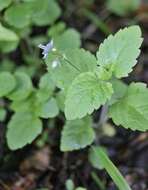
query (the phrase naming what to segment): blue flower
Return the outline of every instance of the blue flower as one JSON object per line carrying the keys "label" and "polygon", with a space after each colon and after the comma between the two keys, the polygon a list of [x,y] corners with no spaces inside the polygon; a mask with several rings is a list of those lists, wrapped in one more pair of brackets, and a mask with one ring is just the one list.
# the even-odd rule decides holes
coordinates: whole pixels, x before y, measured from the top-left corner
{"label": "blue flower", "polygon": [[37,46],[43,50],[42,55],[43,55],[43,59],[45,59],[48,55],[48,53],[54,49],[54,44],[52,39],[47,45],[44,45],[40,44]]}

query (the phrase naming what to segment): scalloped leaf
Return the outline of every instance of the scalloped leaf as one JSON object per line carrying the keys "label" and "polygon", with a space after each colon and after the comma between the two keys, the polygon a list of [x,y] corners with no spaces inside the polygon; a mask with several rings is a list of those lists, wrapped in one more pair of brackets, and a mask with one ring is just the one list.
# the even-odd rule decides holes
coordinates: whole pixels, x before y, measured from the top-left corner
{"label": "scalloped leaf", "polygon": [[14,89],[16,85],[16,81],[15,78],[11,73],[3,71],[4,72],[0,72],[0,97],[6,96],[7,95]]}
{"label": "scalloped leaf", "polygon": [[27,74],[23,72],[17,71],[15,74],[16,81],[17,81],[15,89],[8,95],[8,98],[12,100],[17,101],[23,100],[29,96],[33,89],[32,82],[30,78]]}
{"label": "scalloped leaf", "polygon": [[72,120],[86,116],[87,114],[91,114],[94,110],[99,108],[101,105],[105,104],[106,101],[111,98],[113,91],[111,83],[102,81],[99,80],[95,73],[91,72],[86,72],[81,74],[77,77],[75,79],[72,83],[68,90],[65,103],[65,113],[66,117],[68,120]]}
{"label": "scalloped leaf", "polygon": [[83,49],[68,49],[70,50],[65,50],[64,52],[66,59],[59,59],[60,63],[57,67],[53,68],[52,66],[52,62],[55,58],[52,58],[52,60],[50,54],[48,58],[46,61],[46,62],[48,66],[48,70],[53,80],[59,88],[64,89],[66,89],[71,84],[75,77],[79,75],[81,73],[89,71],[93,71],[96,69],[97,63],[95,56],[89,52]]}
{"label": "scalloped leaf", "polygon": [[5,11],[4,18],[6,22],[10,25],[20,29],[25,27],[29,25],[31,22],[31,15],[32,11],[30,7],[29,3],[20,3],[18,4],[14,4],[9,8]]}
{"label": "scalloped leaf", "polygon": [[41,133],[42,129],[42,124],[40,120],[36,117],[32,115],[29,113],[21,112],[23,113],[15,113],[12,117],[9,123],[8,122],[7,137],[7,141],[8,145],[11,150],[15,150],[23,147],[27,144],[29,144]]}
{"label": "scalloped leaf", "polygon": [[101,44],[97,53],[98,64],[106,70],[106,72],[109,72],[116,76],[117,78],[121,78],[127,76],[131,72],[134,65],[136,65],[137,61],[138,60],[136,60],[140,53],[139,49],[142,43],[141,32],[141,30],[139,26],[133,26],[119,30],[113,37],[113,35],[109,35],[109,37]]}
{"label": "scalloped leaf", "polygon": [[126,128],[129,128],[133,130],[145,131],[148,130],[148,89],[147,89],[145,84],[143,83],[132,83],[128,88],[127,92],[126,92],[125,96],[118,101],[109,108],[109,115],[113,120],[116,125],[121,125]]}
{"label": "scalloped leaf", "polygon": [[1,11],[6,8],[11,4],[12,0],[0,0],[0,11]]}
{"label": "scalloped leaf", "polygon": [[86,117],[86,118],[80,120],[68,121],[66,123],[62,132],[61,145],[61,150],[64,151],[70,151],[80,149],[85,147],[91,144],[93,141],[95,137],[95,136],[92,126],[91,128],[92,122],[92,121],[90,117]]}

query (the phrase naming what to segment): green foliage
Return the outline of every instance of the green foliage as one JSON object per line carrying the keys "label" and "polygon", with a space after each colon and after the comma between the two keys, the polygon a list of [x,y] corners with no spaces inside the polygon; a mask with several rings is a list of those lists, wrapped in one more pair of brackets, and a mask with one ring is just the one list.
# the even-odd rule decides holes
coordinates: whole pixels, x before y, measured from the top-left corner
{"label": "green foliage", "polygon": [[8,29],[5,27],[0,23],[0,42],[13,42],[18,40],[18,36],[12,31]]}
{"label": "green foliage", "polygon": [[[8,123],[7,134],[7,144],[12,151],[21,148],[30,143],[42,132],[42,120],[53,118],[64,112],[67,120],[65,123],[62,131],[60,147],[61,151],[71,151],[81,149],[93,143],[95,136],[92,117],[88,116],[105,104],[109,111],[108,114],[116,124],[134,130],[144,131],[148,130],[148,106],[147,102],[148,96],[148,90],[145,84],[141,83],[133,83],[128,86],[117,79],[128,76],[136,64],[142,42],[141,31],[139,26],[131,26],[120,30],[115,34],[108,37],[100,46],[95,56],[90,52],[80,48],[81,44],[80,35],[74,28],[66,28],[66,24],[60,21],[56,22],[62,13],[57,1],[53,0],[24,0],[20,1],[4,0],[0,0],[0,10],[2,10],[0,28],[0,51],[4,53],[10,53],[18,47],[23,56],[19,60],[19,53],[13,53],[20,62],[18,67],[10,60],[11,56],[2,54],[1,58],[0,73],[0,96],[2,104],[0,107],[0,121],[5,121],[7,112],[7,109],[14,112]],[[93,166],[97,168],[106,170],[120,190],[130,190],[130,188],[120,173],[108,157],[106,153],[102,148],[96,147],[92,147],[89,158]],[[137,9],[139,2],[138,0],[122,1],[109,0],[107,4],[108,8],[115,13],[121,16]],[[39,45],[43,50],[42,54],[48,55],[45,60],[48,69],[48,73],[42,74],[41,63],[39,56],[39,50],[35,47]],[[39,34],[32,37],[34,26],[36,34],[36,28],[47,29],[46,33],[48,37],[53,40],[53,47],[50,48],[51,43],[45,44],[49,38]],[[89,19],[94,21],[107,34],[109,29],[99,21],[89,11],[85,12]],[[66,183],[67,190],[87,190],[82,187],[75,187],[73,181],[69,180]],[[41,138],[40,147],[46,142],[47,136],[46,130]],[[60,115],[60,119],[63,119],[63,115]]]}
{"label": "green foliage", "polygon": [[26,1],[23,3],[15,3],[6,10],[5,13],[4,17],[7,23],[10,24],[10,25],[20,29],[25,27],[31,24],[34,24],[38,26],[42,26],[50,24],[54,24],[53,23],[60,15],[61,11],[57,3],[53,0],[41,0],[43,1],[38,0],[36,0],[31,1]]}
{"label": "green foliage", "polygon": [[23,28],[29,25],[30,23],[31,15],[31,11],[30,6],[26,3],[20,3],[18,4],[14,4],[9,8],[6,10],[5,15],[5,19],[8,24],[17,28]]}
{"label": "green foliage", "polygon": [[75,150],[86,147],[86,146],[91,144],[93,141],[95,137],[94,132],[92,128],[92,122],[90,118],[91,117],[87,117],[80,120],[68,121],[67,121],[62,132],[61,146],[61,150],[64,151],[70,151]]}
{"label": "green foliage", "polygon": [[119,78],[126,77],[131,72],[133,67],[137,62],[137,58],[140,52],[139,48],[140,48],[142,41],[140,28],[137,26],[132,26],[127,28],[119,30],[115,35],[111,35],[101,44],[97,53],[98,64],[106,70],[106,72],[111,73],[116,77]]}
{"label": "green foliage", "polygon": [[109,112],[110,117],[112,118],[116,125],[121,125],[126,128],[129,128],[133,130],[145,131],[148,130],[148,124],[147,126],[148,120],[148,106],[147,102],[148,96],[148,89],[147,89],[145,84],[141,83],[132,83],[128,88],[126,93],[124,97],[122,98],[110,107]]}
{"label": "green foliage", "polygon": [[19,148],[21,148],[25,145],[32,142],[41,132],[42,130],[42,124],[40,120],[33,115],[30,115],[32,114],[25,112],[21,112],[23,113],[17,113],[13,115],[11,120],[10,121],[8,125],[7,138],[8,145],[11,150],[15,150]]}
{"label": "green foliage", "polygon": [[[50,59],[50,55],[47,61],[48,70],[53,80],[58,87],[62,89],[65,89],[70,86],[70,85],[75,78],[77,76],[81,73],[89,71],[92,71],[96,69],[96,60],[94,56],[89,52],[82,49],[69,49],[65,51],[64,52],[64,58],[62,57],[61,59],[59,56],[60,65],[53,69],[52,65],[52,61]],[[55,59],[55,58],[56,57],[52,58]]]}
{"label": "green foliage", "polygon": [[[96,109],[97,109],[107,101],[111,96],[113,92],[111,83],[102,81],[101,82],[95,74],[96,73],[91,72],[87,72],[79,75],[72,83],[69,89],[68,90],[65,103],[65,113],[66,117],[68,120],[72,120],[77,118],[81,118],[85,116],[86,114],[90,114]],[[77,110],[76,112],[76,108],[78,108]]]}
{"label": "green foliage", "polygon": [[[114,35],[110,35],[100,46],[96,56],[89,52],[81,48],[80,34],[75,29],[67,28],[65,23],[61,22],[53,23],[59,18],[61,11],[57,1],[52,0],[34,1],[25,0],[20,2],[10,1],[2,2],[2,9],[6,9],[3,16],[4,22],[4,26],[0,23],[0,50],[3,52],[10,52],[16,49],[20,40],[21,51],[23,51],[23,60],[28,66],[22,65],[16,70],[12,63],[7,59],[3,60],[1,65],[0,82],[0,97],[11,99],[10,108],[14,113],[8,125],[7,138],[8,144],[11,149],[15,149],[20,148],[33,141],[41,131],[42,128],[41,119],[49,119],[55,117],[59,114],[59,110],[65,113],[66,119],[71,121],[66,121],[62,132],[61,147],[61,151],[70,151],[79,149],[91,144],[94,140],[95,136],[92,127],[92,120],[88,117],[93,111],[98,109],[105,104],[109,106],[109,115],[117,125],[122,125],[126,128],[137,129],[142,131],[147,130],[146,124],[147,122],[147,105],[143,105],[147,98],[147,88],[142,84],[132,84],[128,87],[116,78],[121,78],[127,76],[131,72],[137,61],[142,41],[140,28],[137,26],[132,26],[121,30]],[[30,38],[33,25],[38,26],[48,26],[47,34],[53,41],[54,47],[49,50],[46,46],[48,55],[46,61],[48,72],[40,77],[39,84],[34,86],[33,83],[38,81],[38,77],[42,74],[40,71],[41,60],[39,58],[39,52],[35,46],[47,42],[47,37],[40,35]],[[1,110],[1,120],[6,119],[3,107]],[[18,140],[21,134],[23,132],[21,140]],[[36,71],[39,74],[34,78]],[[137,94],[135,99],[132,97]],[[121,118],[119,115],[126,116]],[[36,80],[32,81],[31,77]],[[11,28],[6,28],[5,25]],[[14,74],[9,73],[14,71]]]}
{"label": "green foliage", "polygon": [[1,11],[9,6],[12,1],[13,0],[0,0],[0,11]]}
{"label": "green foliage", "polygon": [[120,172],[112,162],[109,158],[108,156],[102,147],[99,147],[93,146],[90,151],[90,160],[92,164],[95,168],[101,169],[105,169],[110,176],[111,177],[118,188],[120,190],[131,190],[131,189]]}
{"label": "green foliage", "polygon": [[66,180],[66,189],[69,190],[74,190],[74,184],[72,180],[71,179],[67,179],[69,180]]}
{"label": "green foliage", "polygon": [[15,78],[11,73],[3,71],[4,72],[0,72],[0,97],[2,97],[7,95],[15,88],[16,84],[16,80]]}
{"label": "green foliage", "polygon": [[140,4],[140,0],[107,0],[107,8],[112,12],[120,16],[123,16],[127,14],[132,12],[133,11],[137,10]]}
{"label": "green foliage", "polygon": [[0,107],[0,120],[1,122],[5,120],[6,116],[6,110],[4,108]]}
{"label": "green foliage", "polygon": [[113,91],[114,91],[113,95],[109,102],[109,106],[110,105],[116,102],[124,96],[127,90],[127,85],[120,80],[115,79],[111,81],[113,87]]}
{"label": "green foliage", "polygon": [[66,182],[66,190],[87,190],[85,188],[81,187],[79,187],[75,188],[73,181],[70,179],[69,178]]}
{"label": "green foliage", "polygon": [[81,43],[80,45],[81,41],[80,43],[80,36],[78,32],[76,30],[72,29],[68,29],[66,30],[62,33],[63,34],[57,36],[54,38],[53,39],[55,44],[55,48],[59,49],[57,50],[62,50],[75,48],[80,47]]}
{"label": "green foliage", "polygon": [[[109,110],[108,114],[112,119],[116,125],[121,125],[126,128],[143,131],[147,131],[148,115],[148,106],[147,102],[148,96],[148,91],[146,87],[143,83],[133,83],[128,86],[117,79],[128,76],[137,62],[137,58],[140,52],[140,47],[142,42],[140,26],[132,26],[120,30],[114,35],[110,35],[100,46],[95,56],[90,52],[81,48],[80,34],[74,28],[67,28],[65,23],[58,20],[61,14],[61,10],[57,0],[23,0],[19,1],[5,0],[0,0],[0,12],[2,9],[0,28],[0,50],[1,54],[0,75],[0,121],[6,121],[7,110],[13,115],[8,122],[7,133],[7,144],[12,151],[21,148],[35,140],[42,130],[42,121],[49,119],[50,124],[57,123],[52,118],[57,117],[60,113],[60,119],[65,123],[62,131],[60,147],[61,151],[71,151],[80,149],[92,144],[95,138],[95,133],[93,127],[93,120],[89,115],[100,108],[104,104]],[[105,168],[120,190],[131,190],[117,169],[110,160],[102,148],[92,147],[90,155],[90,160],[96,168]],[[138,0],[122,1],[116,1],[116,7],[112,8],[115,1],[108,0],[108,8],[117,14],[123,15],[137,9],[138,5]],[[106,33],[110,32],[104,23],[96,20],[98,18],[88,11],[86,15]],[[41,65],[42,61],[39,56],[39,51],[38,46],[43,50],[42,54],[47,54],[45,61],[48,69],[47,73],[43,74],[43,69],[45,65]],[[76,188],[71,180],[66,183],[67,190],[86,190],[85,188],[79,187]],[[36,145],[42,146],[47,140],[48,136],[45,130]],[[45,30],[46,36],[35,32]],[[50,48],[50,43],[48,38],[53,41],[53,47]],[[64,112],[67,120],[64,122],[64,118],[61,112]],[[18,47],[17,51],[9,55],[8,53],[14,51]]]}
{"label": "green foliage", "polygon": [[55,88],[55,84],[53,82],[49,73],[45,73],[47,74],[44,74],[41,78],[39,82],[39,90],[37,92],[37,97],[39,101],[45,101],[51,97]]}
{"label": "green foliage", "polygon": [[3,26],[2,25],[0,22],[0,51],[4,52],[5,53],[9,52],[13,50],[17,47],[19,40],[19,39],[16,33],[9,29]]}
{"label": "green foliage", "polygon": [[5,58],[7,59],[3,59],[1,62],[0,67],[0,71],[6,71],[10,72],[14,71],[15,67],[14,62],[9,59]]}
{"label": "green foliage", "polygon": [[57,23],[48,29],[47,33],[49,37],[55,37],[59,35],[63,32],[64,32],[65,28],[66,28],[66,24],[63,22],[59,22]]}
{"label": "green foliage", "polygon": [[65,100],[66,92],[64,90],[59,92],[56,94],[56,99],[59,109],[63,112],[64,112],[65,106]]}
{"label": "green foliage", "polygon": [[13,92],[12,91],[8,97],[9,97],[9,99],[17,101],[23,100],[27,98],[31,92],[32,90],[32,83],[30,77],[26,74],[22,72],[16,72],[15,75],[14,74],[17,84],[16,82],[16,86]]}
{"label": "green foliage", "polygon": [[31,16],[33,23],[34,23],[38,26],[42,26],[46,25],[53,24],[56,19],[60,16],[61,12],[60,8],[55,0],[45,0],[39,1],[41,0],[36,0],[31,2],[30,1],[32,11],[32,15]]}
{"label": "green foliage", "polygon": [[53,98],[50,99],[46,101],[46,102],[41,105],[39,113],[39,116],[43,118],[52,118],[58,115],[59,111],[59,108],[58,108],[56,100]]}

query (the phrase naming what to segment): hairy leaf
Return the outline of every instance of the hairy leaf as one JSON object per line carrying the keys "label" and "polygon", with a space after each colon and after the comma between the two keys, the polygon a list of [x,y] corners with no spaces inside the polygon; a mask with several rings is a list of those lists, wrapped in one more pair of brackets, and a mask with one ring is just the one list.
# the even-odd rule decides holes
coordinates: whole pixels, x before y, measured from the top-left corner
{"label": "hairy leaf", "polygon": [[99,80],[95,74],[95,73],[90,72],[86,72],[81,74],[73,81],[71,86],[69,87],[66,98],[65,107],[65,113],[66,117],[68,120],[72,120],[77,118],[81,118],[88,114],[90,114],[96,109],[97,109],[107,101],[111,96],[113,92],[111,83],[102,81]]}
{"label": "hairy leaf", "polygon": [[51,98],[51,99],[43,103],[42,104],[39,112],[39,116],[43,118],[52,118],[58,115],[59,111],[56,100],[53,98]]}
{"label": "hairy leaf", "polygon": [[130,26],[132,27],[125,28],[118,31],[115,35],[111,35],[100,45],[99,50],[97,53],[98,63],[101,67],[102,67],[108,72],[113,73],[114,76],[118,78],[124,77],[128,75],[132,70],[132,68],[137,62],[137,56],[138,58],[140,52],[139,48],[140,48],[142,42],[141,33],[139,26]]}
{"label": "hairy leaf", "polygon": [[16,80],[17,82],[16,87],[13,91],[8,97],[12,100],[14,100],[19,101],[24,99],[28,97],[31,92],[33,88],[32,86],[32,82],[29,76],[23,72],[16,72],[15,74]]}
{"label": "hairy leaf", "polygon": [[0,122],[4,121],[6,117],[7,112],[6,111],[5,109],[0,107]]}
{"label": "hairy leaf", "polygon": [[7,141],[8,145],[11,150],[15,150],[21,148],[27,144],[29,144],[41,133],[42,129],[42,124],[40,120],[34,116],[29,113],[25,113],[25,112],[23,113],[15,113],[12,117],[8,125],[7,136]]}
{"label": "hairy leaf", "polygon": [[44,74],[41,78],[39,82],[39,88],[37,92],[37,96],[38,100],[42,102],[43,101],[45,101],[51,97],[55,88],[55,85],[51,78],[50,74],[49,73],[45,73],[47,74]]}
{"label": "hairy leaf", "polygon": [[90,71],[94,71],[96,68],[97,63],[96,60],[95,56],[93,56],[90,52],[86,51],[83,49],[70,49],[65,51],[65,59],[59,59],[60,64],[55,67],[54,69],[52,66],[52,62],[50,59],[50,55],[49,57],[48,61],[47,59],[48,70],[53,80],[59,88],[64,89],[65,89],[72,83],[73,79],[81,73],[84,72]]}
{"label": "hairy leaf", "polygon": [[5,11],[5,13],[4,17],[7,23],[17,28],[23,28],[27,26],[31,23],[31,9],[28,3],[21,3],[19,4],[15,4],[13,5]]}
{"label": "hairy leaf", "polygon": [[12,31],[8,29],[3,26],[2,25],[0,22],[0,41],[3,42],[13,42],[18,41],[18,36]]}
{"label": "hairy leaf", "polygon": [[147,89],[145,84],[141,83],[132,83],[128,88],[128,89],[124,97],[111,106],[109,110],[109,116],[112,118],[116,125],[121,125],[126,128],[129,128],[133,130],[145,131],[148,130],[148,89]]}
{"label": "hairy leaf", "polygon": [[54,0],[38,0],[30,2],[32,11],[32,19],[33,23],[34,23],[39,26],[45,26],[43,25],[53,24],[60,15],[61,14],[61,10],[56,1]]}
{"label": "hairy leaf", "polygon": [[74,29],[68,29],[66,30],[60,35],[54,38],[55,48],[57,48],[59,50],[63,50],[71,48],[71,49],[74,48],[79,48],[81,44],[80,38],[80,34]]}
{"label": "hairy leaf", "polygon": [[115,79],[111,80],[111,81],[113,88],[113,90],[114,92],[112,97],[110,101],[109,100],[109,105],[110,105],[116,102],[124,96],[127,90],[128,86],[120,80],[116,79]]}
{"label": "hairy leaf", "polygon": [[11,73],[3,71],[4,72],[0,72],[0,97],[6,96],[7,95],[14,89],[16,85],[16,81],[15,78]]}
{"label": "hairy leaf", "polygon": [[93,129],[91,126],[92,122],[90,118],[88,117],[85,118],[80,120],[68,121],[66,123],[62,132],[61,146],[61,150],[64,151],[70,151],[79,149],[83,148],[92,143],[95,137]]}
{"label": "hairy leaf", "polygon": [[107,8],[114,13],[118,15],[123,16],[131,12],[136,10],[136,8],[137,10],[140,4],[140,0],[108,0],[107,3]]}
{"label": "hairy leaf", "polygon": [[8,7],[12,1],[13,0],[0,0],[0,11],[3,10],[3,9]]}

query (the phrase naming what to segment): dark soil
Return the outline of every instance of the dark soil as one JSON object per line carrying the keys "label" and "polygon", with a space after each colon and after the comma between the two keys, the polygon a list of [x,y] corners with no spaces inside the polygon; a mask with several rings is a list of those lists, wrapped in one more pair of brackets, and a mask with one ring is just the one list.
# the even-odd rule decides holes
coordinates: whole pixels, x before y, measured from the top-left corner
{"label": "dark soil", "polygon": [[[38,188],[45,187],[50,190],[65,190],[65,181],[69,178],[73,179],[76,186],[81,186],[85,187],[89,190],[99,190],[99,188],[96,184],[91,175],[92,171],[95,171],[105,185],[107,190],[115,190],[117,189],[105,171],[94,170],[88,160],[88,151],[89,147],[84,150],[76,151],[68,153],[62,153],[59,149],[61,129],[62,129],[63,123],[58,117],[53,127],[48,128],[45,126],[44,132],[48,134],[48,140],[42,147],[38,148],[37,143],[40,137],[31,145],[29,145],[21,150],[12,152],[7,148],[5,136],[6,123],[0,123],[0,190],[35,190]],[[107,148],[111,159],[120,170],[131,186],[133,190],[148,190],[148,133],[143,133],[135,132],[114,126],[116,133],[113,137],[98,134],[99,138],[99,143]],[[99,18],[103,21],[112,32],[116,31],[120,28],[126,26],[133,21],[141,26],[143,33],[144,41],[142,47],[142,52],[138,61],[138,64],[133,73],[125,80],[128,84],[132,81],[142,81],[148,84],[148,15],[145,14],[148,12],[148,2],[142,4],[137,12],[126,17],[118,17],[108,12],[105,7],[103,0],[96,0],[94,4],[89,7],[91,11],[97,14]],[[59,0],[60,4],[63,10],[62,20],[66,22],[68,26],[76,28],[82,35],[83,47],[92,51],[95,52],[97,48],[107,35],[82,14],[82,8],[84,8],[85,0],[79,1],[80,0],[67,1]],[[17,50],[12,57],[20,59],[20,51]],[[43,30],[39,29],[35,29],[35,33],[44,33],[44,27]],[[99,112],[95,114],[95,119],[99,120]],[[48,124],[45,120],[45,125]],[[108,122],[112,125],[111,121]]]}

